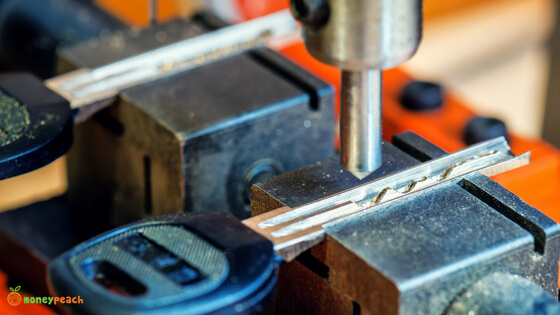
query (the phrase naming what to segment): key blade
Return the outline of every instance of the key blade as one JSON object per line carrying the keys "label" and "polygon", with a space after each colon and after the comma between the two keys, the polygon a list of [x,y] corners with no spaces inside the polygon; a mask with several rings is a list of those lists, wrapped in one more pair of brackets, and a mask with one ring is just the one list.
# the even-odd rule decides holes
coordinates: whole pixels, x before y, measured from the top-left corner
{"label": "key blade", "polygon": [[94,69],[79,69],[71,72],[45,81],[45,85],[68,100],[73,108],[79,108],[81,112],[85,106],[91,106],[90,112],[83,114],[79,113],[76,121],[83,121],[94,112],[106,106],[124,89],[154,80],[244,52],[251,49],[267,45],[276,47],[289,44],[297,38],[293,34],[299,34],[299,28],[288,9],[245,22],[222,28],[212,32],[188,39]]}
{"label": "key blade", "polygon": [[[299,207],[293,211],[270,219],[259,224],[261,228],[275,225],[317,212],[348,201],[359,202],[371,195],[372,197],[378,194],[387,187],[402,186],[407,186],[411,181],[418,180],[425,176],[429,177],[441,174],[451,166],[469,159],[473,157],[482,155],[497,150],[497,154],[492,156],[493,160],[499,161],[498,156],[503,159],[512,157],[509,146],[503,137],[501,137],[478,144],[457,152],[435,159],[414,167],[402,171],[371,182],[347,190]],[[467,167],[473,164],[467,163]],[[453,173],[452,169],[449,173]]]}
{"label": "key blade", "polygon": [[304,251],[321,242],[324,238],[324,225],[351,219],[357,216],[370,211],[380,204],[413,194],[422,190],[474,172],[478,172],[487,176],[492,176],[529,164],[531,155],[530,151],[515,157],[510,151],[506,141],[503,137],[485,142],[402,171],[339,193],[293,209],[286,207],[280,208],[243,221],[245,225],[261,234],[273,242],[276,253],[287,261],[291,261]]}

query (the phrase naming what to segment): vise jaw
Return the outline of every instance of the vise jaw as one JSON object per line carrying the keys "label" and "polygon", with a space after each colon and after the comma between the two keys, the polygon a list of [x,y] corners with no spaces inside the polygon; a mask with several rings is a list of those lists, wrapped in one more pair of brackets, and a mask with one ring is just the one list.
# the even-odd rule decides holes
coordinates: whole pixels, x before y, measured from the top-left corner
{"label": "vise jaw", "polygon": [[[558,292],[558,261],[560,254],[560,227],[552,220],[489,178],[478,173],[471,173],[372,208],[348,219],[324,225],[326,240],[294,261],[280,268],[278,305],[287,308],[280,310],[291,312],[290,305],[306,305],[310,309],[350,313],[359,310],[366,314],[443,314],[450,309],[454,300],[481,279],[498,274],[512,275],[529,281],[556,299]],[[253,215],[269,211],[282,206],[295,207],[356,186],[362,183],[340,168],[337,158],[331,158],[256,184],[252,188]],[[371,181],[447,153],[415,134],[408,132],[394,136],[393,144],[383,143],[384,165],[364,181]],[[311,298],[296,288],[314,289]],[[293,303],[303,296],[306,303]]]}

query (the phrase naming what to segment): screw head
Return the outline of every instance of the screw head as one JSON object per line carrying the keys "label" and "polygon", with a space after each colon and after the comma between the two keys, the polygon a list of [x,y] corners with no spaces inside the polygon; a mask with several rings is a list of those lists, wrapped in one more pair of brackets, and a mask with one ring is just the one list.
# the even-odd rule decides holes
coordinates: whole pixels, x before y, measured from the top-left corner
{"label": "screw head", "polygon": [[443,93],[442,88],[439,84],[423,81],[412,81],[405,86],[400,96],[400,104],[407,109],[414,111],[422,111],[438,109],[443,105]]}

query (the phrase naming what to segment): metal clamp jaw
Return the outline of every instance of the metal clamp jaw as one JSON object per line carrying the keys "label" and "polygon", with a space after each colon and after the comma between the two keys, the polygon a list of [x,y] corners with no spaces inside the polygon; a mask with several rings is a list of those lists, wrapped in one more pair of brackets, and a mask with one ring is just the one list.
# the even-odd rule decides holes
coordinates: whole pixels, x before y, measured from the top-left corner
{"label": "metal clamp jaw", "polygon": [[[529,280],[552,296],[557,295],[558,259],[560,252],[560,228],[556,223],[486,176],[476,173],[471,173],[357,213],[351,219],[323,225],[325,241],[309,250],[308,259],[299,259],[280,268],[278,305],[284,305],[283,311],[293,311],[285,301],[298,301],[297,291],[281,289],[303,285],[313,288],[316,299],[304,301],[312,309],[345,309],[358,307],[370,313],[429,314],[442,314],[459,294],[480,279],[495,273],[514,274]],[[283,206],[297,207],[342,191],[351,191],[362,183],[347,172],[340,170],[337,158],[331,158],[257,184],[253,187],[253,214],[265,213]],[[447,153],[411,132],[394,136],[393,145],[384,142],[384,165],[371,176],[382,177],[410,167],[422,160],[443,156]],[[320,305],[327,296],[331,297],[329,305]]]}

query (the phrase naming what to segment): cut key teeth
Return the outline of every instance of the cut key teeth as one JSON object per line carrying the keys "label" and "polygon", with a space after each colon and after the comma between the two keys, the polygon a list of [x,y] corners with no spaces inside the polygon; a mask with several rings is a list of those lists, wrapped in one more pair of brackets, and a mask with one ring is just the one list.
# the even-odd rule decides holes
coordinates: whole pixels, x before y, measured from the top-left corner
{"label": "cut key teeth", "polygon": [[[282,207],[262,214],[243,221],[244,224],[259,233],[273,242],[275,251],[287,261],[294,259],[297,255],[323,240],[325,233],[323,227],[332,224],[346,220],[366,211],[375,211],[380,204],[386,203],[467,174],[477,172],[487,176],[491,176],[528,164],[530,160],[530,152],[517,156],[512,155],[506,140],[502,137],[478,144],[463,150],[434,159],[413,167],[332,195],[295,208]],[[358,176],[364,177],[369,175],[358,171]]]}

